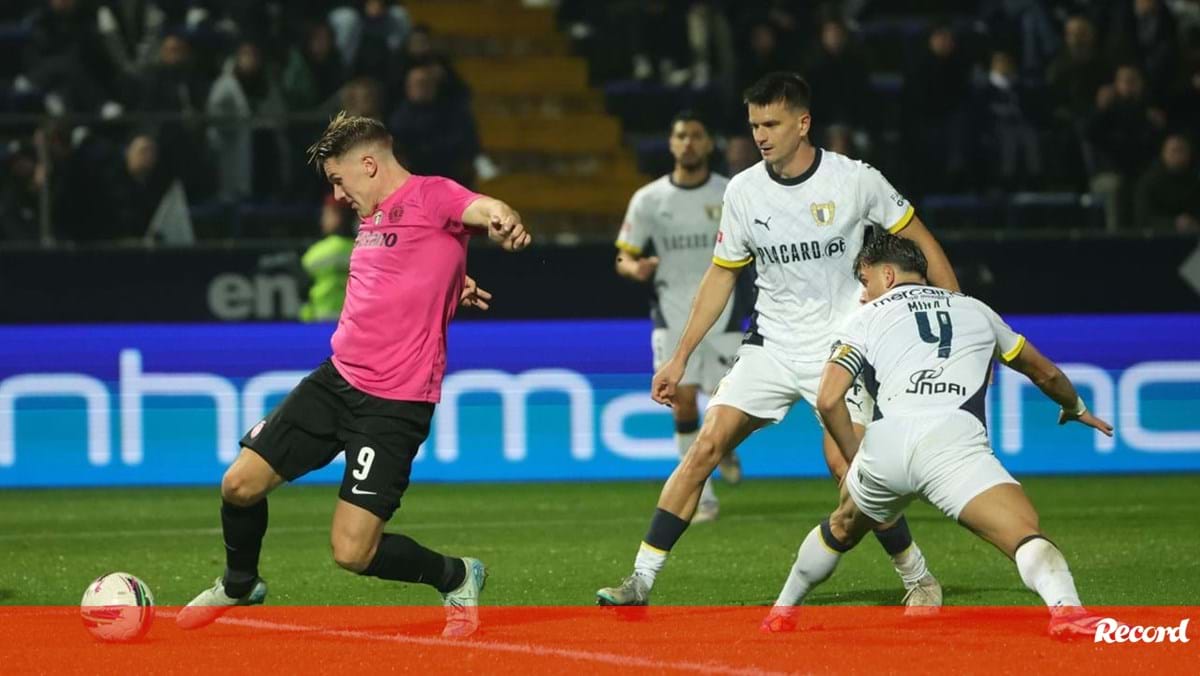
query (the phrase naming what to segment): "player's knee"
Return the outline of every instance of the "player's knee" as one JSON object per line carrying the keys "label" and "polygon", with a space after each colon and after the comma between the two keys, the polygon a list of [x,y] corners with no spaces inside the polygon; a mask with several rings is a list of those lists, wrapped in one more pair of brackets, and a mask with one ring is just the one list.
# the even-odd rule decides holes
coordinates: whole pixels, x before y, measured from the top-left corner
{"label": "player's knee", "polygon": [[361,574],[368,568],[373,557],[375,548],[372,544],[357,541],[351,538],[335,534],[331,539],[332,557],[338,566],[348,571]]}
{"label": "player's knee", "polygon": [[702,433],[689,449],[684,459],[684,469],[703,473],[706,478],[718,464],[724,452],[712,439]]}
{"label": "player's knee", "polygon": [[829,516],[829,524],[830,532],[837,541],[847,545],[854,545],[861,539],[862,533],[855,532],[855,520],[853,514],[839,509]]}
{"label": "player's knee", "polygon": [[261,486],[250,477],[234,468],[229,468],[223,477],[221,485],[221,494],[224,501],[240,507],[249,507],[260,501],[264,494]]}

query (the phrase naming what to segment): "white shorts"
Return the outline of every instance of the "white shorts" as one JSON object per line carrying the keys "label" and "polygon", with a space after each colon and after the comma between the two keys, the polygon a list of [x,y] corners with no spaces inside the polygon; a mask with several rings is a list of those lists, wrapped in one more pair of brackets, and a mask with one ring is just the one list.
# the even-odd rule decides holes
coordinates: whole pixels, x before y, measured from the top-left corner
{"label": "white shorts", "polygon": [[[738,350],[733,366],[721,381],[708,406],[726,405],[758,418],[779,422],[796,402],[802,399],[814,407],[821,376],[827,362],[798,363],[777,357],[760,345],[743,344]],[[859,380],[845,396],[852,421],[857,424],[868,425],[874,413],[874,402]]]}
{"label": "white shorts", "polygon": [[[711,393],[734,362],[742,336],[740,332],[714,332],[708,334],[697,347],[688,362],[681,385],[697,385],[706,393]],[[652,331],[651,341],[654,362],[653,366],[656,371],[671,357],[678,343],[680,335],[669,328],[657,328]]]}
{"label": "white shorts", "polygon": [[955,520],[972,499],[991,487],[1006,483],[1018,483],[997,460],[990,446],[985,428],[971,413],[959,410],[948,414],[888,417],[874,422],[867,428],[865,438],[849,469],[846,480],[847,490],[861,512],[878,522],[887,522],[899,515],[915,496],[921,497]]}

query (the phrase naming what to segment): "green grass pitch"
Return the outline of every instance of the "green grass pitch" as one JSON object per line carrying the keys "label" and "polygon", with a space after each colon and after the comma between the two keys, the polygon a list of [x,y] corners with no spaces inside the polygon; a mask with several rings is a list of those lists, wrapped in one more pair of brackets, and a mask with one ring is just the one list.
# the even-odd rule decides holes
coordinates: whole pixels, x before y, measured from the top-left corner
{"label": "green grass pitch", "polygon": [[[434,485],[414,483],[389,530],[404,532],[443,553],[478,556],[492,571],[484,603],[500,605],[591,605],[597,588],[614,584],[627,574],[657,497],[660,482],[549,484]],[[146,579],[161,605],[182,605],[219,575],[224,564],[216,487],[171,489],[2,490],[0,498],[0,605],[76,604],[89,580],[106,571],[123,570]],[[1026,478],[1023,482],[1041,516],[1044,530],[1065,552],[1084,602],[1094,605],[1200,605],[1200,475],[1149,476]],[[782,584],[801,538],[835,505],[836,489],[829,480],[753,480],[736,487],[717,485],[723,508],[718,522],[691,527],[681,540],[656,586],[653,603],[689,605],[767,604]],[[261,569],[270,586],[269,603],[307,605],[437,604],[440,598],[429,588],[361,578],[338,569],[329,556],[328,531],[337,490],[334,485],[280,488],[270,499],[271,526],[266,537]],[[907,512],[913,533],[944,587],[947,605],[1033,605],[1038,598],[1024,588],[1014,567],[1004,556],[922,503]],[[813,604],[896,604],[903,593],[882,549],[870,537],[844,559],[834,577],[809,598]]]}

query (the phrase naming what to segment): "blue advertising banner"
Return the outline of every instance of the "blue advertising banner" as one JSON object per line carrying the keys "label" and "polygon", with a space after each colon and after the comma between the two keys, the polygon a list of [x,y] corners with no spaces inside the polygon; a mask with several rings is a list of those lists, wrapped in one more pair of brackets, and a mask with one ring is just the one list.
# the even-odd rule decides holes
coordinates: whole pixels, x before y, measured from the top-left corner
{"label": "blue advertising banner", "polygon": [[[0,326],[0,487],[216,483],[237,452],[238,438],[275,406],[295,383],[327,356],[331,325],[259,324],[206,325]],[[676,464],[670,412],[650,401],[650,322],[625,320],[583,321],[456,322],[449,335],[450,366],[431,434],[414,465],[414,480],[455,481],[593,480],[665,477]],[[996,454],[1013,473],[1066,473],[1200,471],[1200,315],[1012,317],[1010,323],[1059,364],[1078,385],[1094,412],[1117,425],[1111,440],[1080,426],[1056,426],[1056,407],[1018,374],[1000,368],[989,393],[989,427]],[[753,435],[740,449],[747,476],[824,476],[819,427],[807,404],[800,404],[782,423]],[[345,464],[340,459],[304,481],[339,481]]]}

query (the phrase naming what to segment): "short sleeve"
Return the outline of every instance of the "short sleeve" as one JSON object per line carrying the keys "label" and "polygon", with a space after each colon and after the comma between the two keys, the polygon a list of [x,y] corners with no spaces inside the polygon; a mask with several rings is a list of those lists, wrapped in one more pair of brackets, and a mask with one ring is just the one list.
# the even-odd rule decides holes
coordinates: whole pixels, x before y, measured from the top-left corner
{"label": "short sleeve", "polygon": [[973,299],[988,322],[995,337],[997,346],[997,354],[1004,363],[1009,363],[1019,355],[1026,343],[1025,337],[1015,331],[993,310],[983,302]]}
{"label": "short sleeve", "polygon": [[623,223],[615,243],[617,248],[634,256],[641,256],[646,249],[651,236],[652,224],[652,207],[644,189],[635,192],[629,203]]}
{"label": "short sleeve", "polygon": [[864,308],[852,314],[835,334],[835,338],[828,361],[843,367],[855,378],[861,374],[867,363],[868,354],[866,342],[866,323],[867,317]]}
{"label": "short sleeve", "polygon": [[904,196],[897,191],[877,169],[864,163],[861,174],[861,193],[866,209],[866,222],[884,229],[889,233],[896,234],[903,230],[910,223],[915,212],[913,207]]}
{"label": "short sleeve", "polygon": [[425,183],[423,193],[426,208],[440,226],[446,231],[461,230],[463,213],[480,195],[450,179],[441,177],[428,177]]}
{"label": "short sleeve", "polygon": [[745,266],[753,260],[752,250],[745,234],[745,221],[741,206],[733,197],[727,188],[723,202],[721,220],[716,239],[713,256],[713,263],[724,268],[737,269]]}

